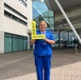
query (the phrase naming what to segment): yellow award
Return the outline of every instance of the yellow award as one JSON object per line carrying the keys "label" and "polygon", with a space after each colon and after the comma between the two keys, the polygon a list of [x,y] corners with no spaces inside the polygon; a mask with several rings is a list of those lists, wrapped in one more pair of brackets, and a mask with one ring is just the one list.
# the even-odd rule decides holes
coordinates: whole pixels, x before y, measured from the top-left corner
{"label": "yellow award", "polygon": [[32,39],[44,39],[45,37],[45,35],[43,34],[36,34],[36,21],[32,21]]}

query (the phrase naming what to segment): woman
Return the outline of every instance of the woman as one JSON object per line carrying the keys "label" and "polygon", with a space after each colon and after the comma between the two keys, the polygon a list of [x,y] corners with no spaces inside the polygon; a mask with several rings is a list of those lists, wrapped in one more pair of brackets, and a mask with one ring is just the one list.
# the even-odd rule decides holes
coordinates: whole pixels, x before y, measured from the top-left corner
{"label": "woman", "polygon": [[36,69],[37,75],[37,79],[40,80],[50,80],[50,74],[51,62],[52,50],[52,46],[50,45],[55,44],[55,40],[54,42],[55,38],[54,40],[54,35],[49,31],[46,30],[47,26],[47,23],[43,20],[44,21],[40,21],[39,26],[40,24],[40,30],[37,31],[37,34],[45,34],[45,39],[33,40],[32,38],[31,43],[34,44],[35,44],[34,52],[35,62]]}

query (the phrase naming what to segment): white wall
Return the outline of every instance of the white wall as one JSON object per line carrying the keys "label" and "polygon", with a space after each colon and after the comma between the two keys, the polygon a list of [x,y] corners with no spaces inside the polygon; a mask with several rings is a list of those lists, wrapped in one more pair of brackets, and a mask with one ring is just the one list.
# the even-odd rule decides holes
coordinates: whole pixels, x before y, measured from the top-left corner
{"label": "white wall", "polygon": [[[27,9],[22,3],[21,4],[19,0],[0,0],[0,5],[1,3],[0,8],[0,14],[1,12],[0,17],[1,19],[0,20],[1,28],[0,26],[0,31],[2,31],[16,34],[25,36],[29,36],[27,34],[27,29],[31,28],[32,14],[32,0],[27,0]],[[27,21],[21,17],[13,12],[5,8],[4,7],[4,2],[8,4],[9,5],[22,14],[28,18],[27,23],[29,24],[26,26],[24,25],[11,19],[4,16],[4,9],[11,13],[15,15],[21,19],[25,21]]]}
{"label": "white wall", "polygon": [[[22,14],[26,16],[27,16],[28,12],[27,14],[27,8],[25,8],[25,6],[18,0],[2,0],[5,2],[15,9],[16,10]],[[28,1],[29,0],[27,0],[27,1]],[[28,5],[29,5],[29,4],[28,3]]]}
{"label": "white wall", "polygon": [[[31,29],[31,27],[32,25],[31,25],[31,22],[32,22],[32,0],[27,0],[28,5],[27,6],[28,9],[27,9],[28,15],[27,16],[28,17],[28,29]],[[30,49],[30,42],[28,38],[28,42],[29,44],[28,44],[28,49]],[[29,38],[29,37],[28,37]]]}
{"label": "white wall", "polygon": [[33,13],[32,15],[32,0],[27,0],[28,4],[27,6],[28,10],[27,8],[28,16],[27,14],[28,20],[29,25],[28,23],[28,28],[32,29],[31,28],[31,24],[32,18]]}
{"label": "white wall", "polygon": [[0,54],[3,54],[4,52],[4,32],[0,31]]}
{"label": "white wall", "polygon": [[[4,37],[2,34],[2,33],[6,32],[15,34],[19,35],[26,36],[29,38],[28,34],[27,33],[27,29],[31,28],[32,14],[32,0],[27,0],[27,8],[18,0],[0,0],[0,36],[2,35],[2,37],[0,37],[0,39],[2,41],[4,41],[3,37]],[[29,24],[26,26],[20,23],[5,16],[4,15],[4,9],[16,16],[25,21],[27,21],[15,13],[8,9],[4,7],[4,1],[6,3],[19,12],[28,18],[27,23]],[[3,49],[4,45],[0,42],[0,52],[1,54],[4,50],[3,51],[4,47]],[[29,49],[29,44],[28,46]],[[27,42],[29,43],[29,41]]]}

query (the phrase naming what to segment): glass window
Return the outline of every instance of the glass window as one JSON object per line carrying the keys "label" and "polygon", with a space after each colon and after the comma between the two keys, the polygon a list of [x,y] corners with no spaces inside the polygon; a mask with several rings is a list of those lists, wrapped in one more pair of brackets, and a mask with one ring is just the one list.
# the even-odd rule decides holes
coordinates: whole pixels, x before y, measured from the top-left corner
{"label": "glass window", "polygon": [[19,49],[19,43],[17,42],[19,42],[18,39],[19,38],[13,38],[13,51],[18,51]]}
{"label": "glass window", "polygon": [[19,37],[19,49],[20,51],[24,50],[24,37],[20,36]]}
{"label": "glass window", "polygon": [[27,7],[27,3],[25,2],[28,0],[18,0],[26,7]]}
{"label": "glass window", "polygon": [[49,10],[44,1],[40,0],[33,0],[33,20],[35,20],[38,24],[40,20],[44,20],[48,23],[48,27],[50,31],[50,27],[53,31],[54,27],[54,12],[50,10]]}
{"label": "glass window", "polygon": [[4,6],[15,13],[18,14],[18,15],[26,20],[27,20],[27,17],[26,17],[14,9],[10,6],[8,4],[4,3]]}
{"label": "glass window", "polygon": [[17,17],[5,10],[4,11],[4,15],[20,23],[26,26],[27,26],[27,22],[23,20],[21,20],[21,19]]}
{"label": "glass window", "polygon": [[24,50],[27,50],[28,47],[27,46],[28,42],[27,44],[27,38],[25,36],[24,41]]}
{"label": "glass window", "polygon": [[54,18],[49,18],[49,20],[50,24],[54,24]]}
{"label": "glass window", "polygon": [[53,11],[48,10],[50,11],[48,11],[49,16],[52,16],[53,18],[54,14]]}
{"label": "glass window", "polygon": [[4,45],[4,51],[5,53],[10,52],[19,51],[23,51],[28,49],[28,46],[27,37],[17,35],[6,33],[5,32]]}
{"label": "glass window", "polygon": [[4,43],[5,44],[4,47],[4,51],[5,53],[10,52],[12,52],[13,48],[12,50],[12,36],[9,34],[5,34]]}

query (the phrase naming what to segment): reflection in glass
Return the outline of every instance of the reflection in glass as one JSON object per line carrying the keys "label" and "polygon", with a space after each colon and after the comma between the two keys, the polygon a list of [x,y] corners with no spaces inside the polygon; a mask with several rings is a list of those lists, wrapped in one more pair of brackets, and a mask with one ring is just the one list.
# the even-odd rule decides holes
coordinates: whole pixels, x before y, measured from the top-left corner
{"label": "reflection in glass", "polygon": [[37,23],[37,28],[38,26],[38,24],[40,20],[45,20],[47,22],[48,26],[48,28],[46,28],[54,32],[54,12],[50,10],[49,10],[44,1],[45,0],[33,0],[33,21],[34,19]]}

